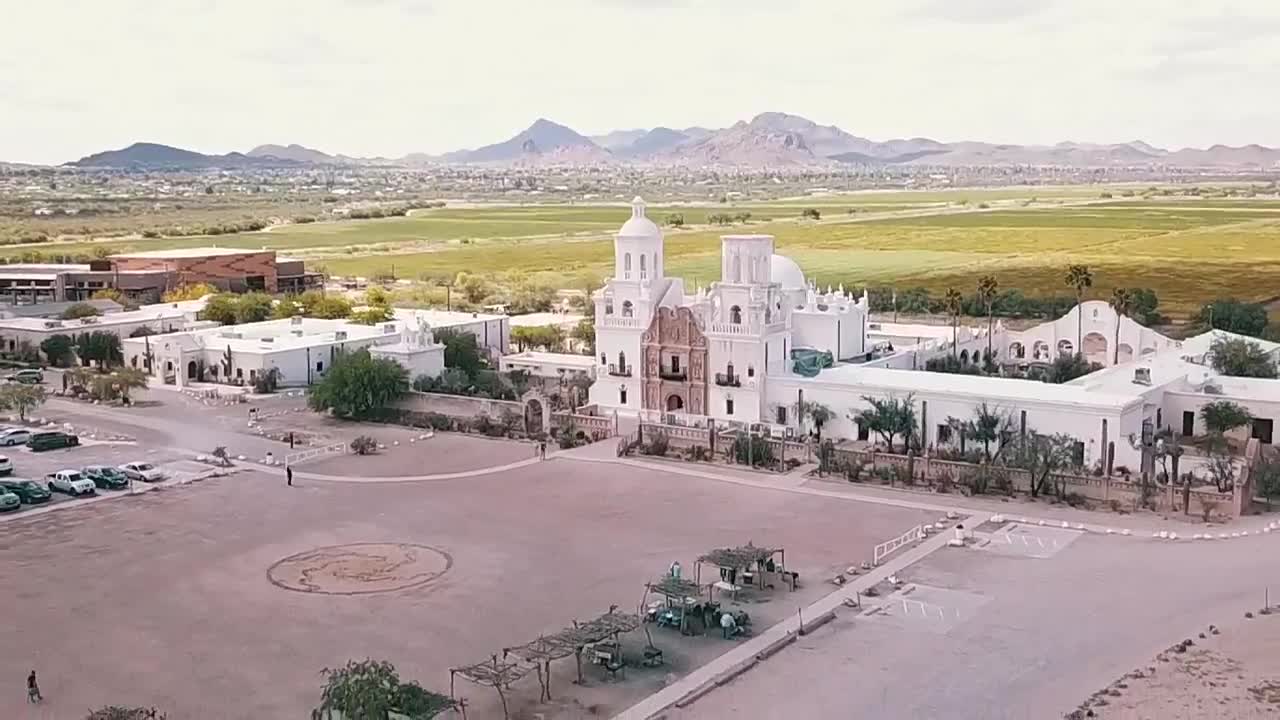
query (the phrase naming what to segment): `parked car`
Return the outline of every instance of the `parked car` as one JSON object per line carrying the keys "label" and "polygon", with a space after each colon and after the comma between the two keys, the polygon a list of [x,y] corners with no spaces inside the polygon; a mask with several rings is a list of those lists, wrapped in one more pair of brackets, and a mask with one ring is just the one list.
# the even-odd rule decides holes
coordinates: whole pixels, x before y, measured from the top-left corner
{"label": "parked car", "polygon": [[30,440],[31,434],[30,430],[23,428],[6,428],[0,431],[0,446],[5,446],[24,445]]}
{"label": "parked car", "polygon": [[129,479],[122,471],[114,467],[108,466],[95,465],[82,468],[81,473],[95,484],[98,489],[124,489],[129,487]]}
{"label": "parked car", "polygon": [[16,382],[26,384],[38,384],[44,381],[43,373],[37,369],[24,369],[6,376],[6,379],[12,382]]}
{"label": "parked car", "polygon": [[78,436],[59,431],[43,431],[32,433],[26,445],[33,451],[39,451],[78,446],[79,442]]}
{"label": "parked car", "polygon": [[16,494],[0,488],[0,511],[9,511],[18,510],[21,505],[21,498]]}
{"label": "parked car", "polygon": [[119,466],[119,470],[123,472],[127,477],[137,481],[146,482],[158,482],[165,479],[164,473],[158,468],[151,463],[143,462],[132,462]]}
{"label": "parked car", "polygon": [[0,475],[6,476],[12,474],[14,469],[11,460],[6,456],[0,454]]}
{"label": "parked car", "polygon": [[51,492],[57,491],[76,496],[96,493],[96,486],[93,481],[87,478],[77,470],[61,470],[46,476],[46,481]]}
{"label": "parked car", "polygon": [[46,487],[32,480],[21,478],[7,478],[0,481],[0,489],[17,495],[24,504],[38,504],[51,500],[52,495]]}

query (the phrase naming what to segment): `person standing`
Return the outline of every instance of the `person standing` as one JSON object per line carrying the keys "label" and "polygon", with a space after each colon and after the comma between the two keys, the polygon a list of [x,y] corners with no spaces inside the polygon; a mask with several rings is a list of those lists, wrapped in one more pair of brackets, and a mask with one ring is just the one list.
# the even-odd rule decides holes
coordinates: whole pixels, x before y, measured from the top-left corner
{"label": "person standing", "polygon": [[294,484],[292,483],[293,477],[293,472],[291,466],[286,466],[287,485],[291,487]]}
{"label": "person standing", "polygon": [[545,460],[546,456],[546,441],[540,441],[539,446],[539,453],[540,459]]}
{"label": "person standing", "polygon": [[27,678],[28,702],[33,703],[41,702],[43,699],[39,689],[36,676],[36,672],[32,670]]}

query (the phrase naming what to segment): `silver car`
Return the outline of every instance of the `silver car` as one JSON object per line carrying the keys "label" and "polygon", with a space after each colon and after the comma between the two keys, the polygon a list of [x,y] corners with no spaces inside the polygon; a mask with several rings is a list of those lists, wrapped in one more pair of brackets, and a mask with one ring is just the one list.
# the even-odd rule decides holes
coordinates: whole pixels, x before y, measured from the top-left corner
{"label": "silver car", "polygon": [[7,446],[24,445],[30,440],[31,434],[30,430],[23,428],[6,428],[0,431],[0,446]]}
{"label": "silver car", "polygon": [[150,483],[154,482],[158,482],[165,479],[164,472],[152,464],[147,462],[131,462],[119,466],[119,470],[132,480]]}

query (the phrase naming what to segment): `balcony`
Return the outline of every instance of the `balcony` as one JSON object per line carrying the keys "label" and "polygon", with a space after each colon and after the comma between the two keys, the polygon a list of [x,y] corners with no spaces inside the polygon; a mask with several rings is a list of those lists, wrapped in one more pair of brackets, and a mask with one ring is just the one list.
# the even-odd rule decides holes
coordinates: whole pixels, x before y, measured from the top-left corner
{"label": "balcony", "polygon": [[610,364],[608,370],[608,375],[616,377],[632,377],[632,367],[625,365]]}
{"label": "balcony", "polygon": [[741,380],[740,376],[736,374],[716,373],[715,378],[715,385],[723,387],[741,387]]}
{"label": "balcony", "polygon": [[687,380],[687,369],[674,369],[667,367],[661,367],[659,370],[659,377],[664,380],[677,381],[683,382]]}

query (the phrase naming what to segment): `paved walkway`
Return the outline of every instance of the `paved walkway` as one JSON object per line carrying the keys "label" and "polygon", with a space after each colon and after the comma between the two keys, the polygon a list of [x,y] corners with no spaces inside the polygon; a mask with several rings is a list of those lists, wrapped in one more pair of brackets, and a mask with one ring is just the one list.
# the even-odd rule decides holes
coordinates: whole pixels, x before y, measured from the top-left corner
{"label": "paved walkway", "polygon": [[[750,661],[762,651],[799,629],[799,618],[789,618],[756,635],[656,693],[614,716],[614,720],[648,720],[670,707],[686,696],[715,681],[723,675]],[[802,616],[811,621],[831,611],[853,613],[859,611],[844,606],[845,599],[851,599],[894,574],[919,561],[946,544],[951,534],[942,532],[909,550],[891,558],[878,567],[856,578],[803,609]]]}
{"label": "paved walkway", "polygon": [[978,516],[982,519],[998,514],[1010,521],[1076,529],[1094,533],[1148,538],[1160,532],[1176,533],[1178,540],[1191,540],[1196,533],[1212,534],[1215,539],[1228,539],[1262,533],[1278,519],[1274,515],[1243,517],[1227,525],[1199,526],[1181,521],[1165,520],[1159,516],[1113,515],[1075,509],[1025,503],[1007,503],[997,500],[896,490],[859,484],[812,481],[798,485],[791,476],[738,470],[681,461],[643,460],[629,457],[617,458],[615,447],[602,448],[602,442],[559,453],[563,457],[575,461],[622,464],[657,471],[781,492],[790,492],[935,512],[944,515],[948,512]]}
{"label": "paved walkway", "polygon": [[[293,478],[325,482],[346,483],[394,483],[444,481],[496,474],[536,464],[543,461],[536,457],[500,465],[457,472],[426,475],[386,476],[342,476],[307,472],[295,469]],[[282,476],[286,475],[283,465],[267,465],[247,460],[237,462],[243,466],[250,466],[257,471]],[[547,452],[547,460],[553,459],[558,453]]]}

